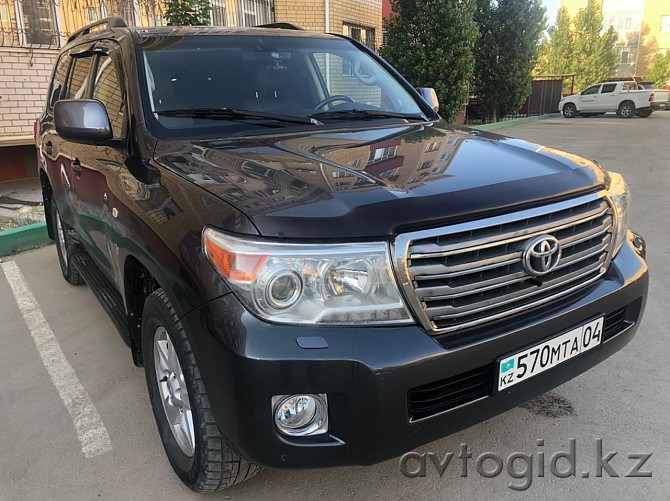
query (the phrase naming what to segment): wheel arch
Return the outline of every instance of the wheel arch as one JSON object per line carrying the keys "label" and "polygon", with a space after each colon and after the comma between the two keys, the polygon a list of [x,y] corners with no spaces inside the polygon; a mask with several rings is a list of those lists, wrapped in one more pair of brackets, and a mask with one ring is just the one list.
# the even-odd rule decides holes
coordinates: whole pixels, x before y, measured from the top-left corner
{"label": "wheel arch", "polygon": [[53,195],[53,189],[47,173],[44,169],[40,168],[39,171],[39,176],[43,199],[47,232],[50,239],[55,241],[55,233],[53,225],[51,210],[51,202]]}
{"label": "wheel arch", "polygon": [[127,320],[130,333],[133,362],[138,367],[143,367],[141,324],[146,298],[157,289],[162,288],[169,296],[171,291],[163,285],[164,283],[144,262],[134,255],[130,254],[124,258],[123,275],[123,297],[126,308]]}

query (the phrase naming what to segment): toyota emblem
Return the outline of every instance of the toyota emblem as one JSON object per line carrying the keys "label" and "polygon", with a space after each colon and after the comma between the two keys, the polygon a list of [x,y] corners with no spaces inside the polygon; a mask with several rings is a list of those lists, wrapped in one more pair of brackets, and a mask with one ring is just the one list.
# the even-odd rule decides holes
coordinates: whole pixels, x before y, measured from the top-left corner
{"label": "toyota emblem", "polygon": [[561,255],[560,243],[556,238],[550,235],[541,235],[530,240],[527,244],[523,254],[523,266],[528,273],[535,276],[541,276],[549,273],[555,269],[560,259]]}

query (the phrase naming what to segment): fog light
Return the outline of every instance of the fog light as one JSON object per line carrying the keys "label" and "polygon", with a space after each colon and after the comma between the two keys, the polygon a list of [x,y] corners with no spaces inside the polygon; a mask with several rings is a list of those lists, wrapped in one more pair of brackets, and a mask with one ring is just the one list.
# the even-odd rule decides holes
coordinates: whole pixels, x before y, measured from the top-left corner
{"label": "fog light", "polygon": [[306,436],[322,434],[328,432],[328,417],[327,398],[325,394],[301,394],[299,395],[281,395],[272,397],[272,405],[275,424],[281,433],[292,436]]}

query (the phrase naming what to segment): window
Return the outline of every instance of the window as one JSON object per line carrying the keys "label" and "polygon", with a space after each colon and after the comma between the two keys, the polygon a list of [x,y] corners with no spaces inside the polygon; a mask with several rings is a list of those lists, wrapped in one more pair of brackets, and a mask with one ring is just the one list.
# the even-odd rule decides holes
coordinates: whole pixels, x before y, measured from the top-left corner
{"label": "window", "polygon": [[391,146],[393,147],[388,147],[371,150],[368,161],[370,163],[385,160],[394,156],[395,156],[397,150],[397,146]]}
{"label": "window", "polygon": [[601,91],[602,94],[611,93],[615,91],[616,87],[617,84],[603,84]]}
{"label": "window", "polygon": [[340,178],[353,177],[353,174],[349,172],[345,171],[333,171],[332,173],[332,177],[335,178]]}
{"label": "window", "polygon": [[227,26],[226,1],[224,0],[211,0],[211,22],[213,26]]}
{"label": "window", "polygon": [[60,98],[62,92],[65,85],[70,59],[69,54],[65,53],[60,56],[60,57],[57,63],[50,89],[48,95],[48,101],[47,105],[48,109],[52,109],[54,105]]}
{"label": "window", "polygon": [[111,125],[113,134],[115,138],[120,138],[124,137],[126,124],[124,103],[121,89],[121,85],[116,68],[112,59],[110,56],[101,56],[98,61],[96,70],[93,94],[93,98],[98,100],[104,104],[107,110]]}
{"label": "window", "polygon": [[54,9],[55,3],[50,0],[33,0],[29,2],[22,3],[23,17],[23,26],[25,33],[25,41],[28,46],[52,46],[57,47],[59,43],[58,38],[55,21],[55,14]]}
{"label": "window", "polygon": [[425,152],[429,152],[436,151],[440,148],[440,142],[432,142],[428,144],[425,150]]}
{"label": "window", "polygon": [[69,82],[65,98],[70,99],[85,99],[89,72],[91,67],[92,57],[78,57],[73,59],[72,67],[70,71]]}
{"label": "window", "polygon": [[623,49],[621,53],[619,62],[622,64],[628,64],[629,60],[629,52],[627,49]]}
{"label": "window", "polygon": [[428,168],[432,165],[432,161],[425,161],[421,163],[418,169],[419,170],[423,170]]}
{"label": "window", "polygon": [[660,31],[663,32],[670,32],[670,15],[662,15],[661,18]]}
{"label": "window", "polygon": [[589,88],[582,92],[582,95],[587,95],[596,94],[599,92],[600,86],[601,85],[596,85]]}
{"label": "window", "polygon": [[345,22],[343,25],[343,34],[369,47],[374,50],[375,48],[375,28],[366,27]]}

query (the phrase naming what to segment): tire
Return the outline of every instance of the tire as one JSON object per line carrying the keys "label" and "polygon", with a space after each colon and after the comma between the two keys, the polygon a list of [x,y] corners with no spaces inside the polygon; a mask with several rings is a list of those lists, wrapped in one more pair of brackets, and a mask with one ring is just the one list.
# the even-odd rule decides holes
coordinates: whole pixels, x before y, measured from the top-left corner
{"label": "tire", "polygon": [[[150,400],[165,452],[175,472],[186,486],[196,492],[215,492],[232,486],[252,477],[260,470],[258,466],[242,458],[222,434],[217,426],[197,364],[183,327],[164,291],[159,289],[149,295],[144,306],[142,322],[142,345],[146,378]],[[183,433],[184,426],[174,432],[168,421],[168,409],[190,432]],[[159,388],[155,357],[159,349],[172,356],[160,357],[164,362],[158,361],[159,372],[165,375]],[[177,376],[168,378],[168,371],[177,368],[170,373]],[[177,363],[167,361],[176,355]],[[180,399],[173,398],[178,388]],[[157,339],[161,348],[154,346]],[[182,412],[175,410],[180,404]]]}
{"label": "tire", "polygon": [[566,103],[563,107],[562,113],[565,118],[574,118],[576,117],[578,113],[575,105],[571,103]]}
{"label": "tire", "polygon": [[51,199],[51,210],[52,224],[54,229],[58,258],[62,274],[65,280],[72,285],[81,285],[85,283],[78,270],[72,263],[70,257],[72,254],[72,246],[69,240],[54,198],[53,196]]}
{"label": "tire", "polygon": [[619,106],[616,114],[622,118],[628,119],[634,117],[636,113],[635,106],[633,102],[629,101],[623,101]]}
{"label": "tire", "polygon": [[636,112],[636,116],[640,117],[641,118],[647,118],[652,115],[652,110],[650,109],[646,110],[640,110]]}

